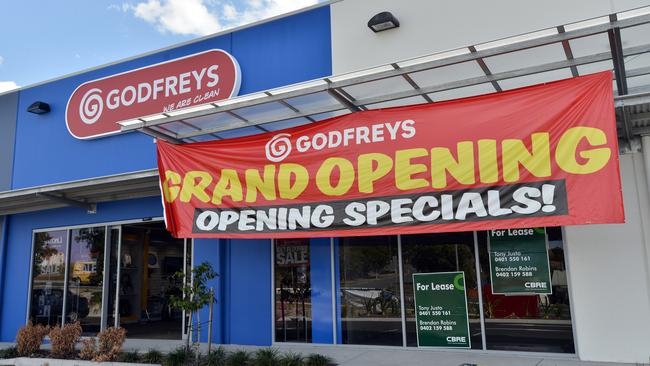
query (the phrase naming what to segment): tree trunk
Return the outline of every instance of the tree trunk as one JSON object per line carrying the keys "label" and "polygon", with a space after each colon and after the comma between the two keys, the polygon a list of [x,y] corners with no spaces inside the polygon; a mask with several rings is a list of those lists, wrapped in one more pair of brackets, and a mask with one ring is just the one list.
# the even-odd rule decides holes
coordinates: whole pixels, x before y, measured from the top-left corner
{"label": "tree trunk", "polygon": [[186,351],[188,351],[189,353],[190,347],[190,339],[192,335],[192,311],[189,312],[189,317],[186,329],[187,329],[186,344]]}

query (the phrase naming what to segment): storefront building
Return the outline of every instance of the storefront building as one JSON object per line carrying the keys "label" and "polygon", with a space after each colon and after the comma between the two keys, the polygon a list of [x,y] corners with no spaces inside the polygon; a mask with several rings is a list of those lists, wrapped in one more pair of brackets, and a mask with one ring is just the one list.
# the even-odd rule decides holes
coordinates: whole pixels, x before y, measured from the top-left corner
{"label": "storefront building", "polygon": [[[212,282],[217,296],[212,336],[215,343],[250,345],[297,343],[415,347],[426,343],[416,324],[415,274],[463,273],[467,338],[462,345],[472,351],[551,353],[584,360],[646,363],[650,361],[650,241],[650,173],[650,43],[650,3],[646,1],[596,1],[525,3],[514,1],[469,5],[457,2],[348,0],[328,2],[283,16],[42,83],[0,95],[0,341],[14,341],[17,330],[28,321],[52,325],[79,320],[88,335],[112,325],[124,326],[132,339],[183,339],[186,318],[167,304],[174,287],[173,273],[208,261],[220,275]],[[222,140],[284,129],[358,111],[448,100],[501,91],[613,69],[620,174],[625,223],[546,227],[525,245],[542,245],[546,280],[514,292],[495,282],[498,262],[491,255],[500,240],[493,231],[468,229],[455,232],[298,238],[175,238],[166,230],[158,171],[157,140],[176,143]],[[387,10],[400,25],[377,33],[368,28],[370,18]],[[217,94],[201,91],[219,82],[224,85]],[[592,198],[615,204],[617,191],[610,196]],[[220,69],[210,69],[210,60],[218,60]],[[138,79],[147,72],[153,80]]]}

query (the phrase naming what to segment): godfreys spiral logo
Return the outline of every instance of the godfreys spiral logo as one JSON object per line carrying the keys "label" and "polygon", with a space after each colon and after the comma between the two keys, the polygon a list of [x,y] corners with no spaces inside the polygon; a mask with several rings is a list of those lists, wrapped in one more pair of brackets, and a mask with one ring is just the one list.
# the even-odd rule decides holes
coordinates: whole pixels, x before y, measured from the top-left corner
{"label": "godfreys spiral logo", "polygon": [[104,103],[101,95],[103,90],[96,88],[94,88],[87,91],[83,96],[79,105],[79,116],[82,121],[86,124],[90,125],[96,122],[100,118],[103,111]]}
{"label": "godfreys spiral logo", "polygon": [[290,153],[292,149],[291,143],[290,139],[291,135],[287,133],[282,133],[276,135],[270,140],[266,143],[265,150],[267,159],[272,162],[279,162],[285,159]]}

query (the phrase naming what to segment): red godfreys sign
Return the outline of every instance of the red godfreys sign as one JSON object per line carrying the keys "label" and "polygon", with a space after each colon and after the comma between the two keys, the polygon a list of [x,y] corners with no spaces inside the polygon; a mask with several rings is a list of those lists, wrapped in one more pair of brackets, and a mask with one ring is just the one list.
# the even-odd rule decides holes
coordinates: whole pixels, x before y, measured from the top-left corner
{"label": "red godfreys sign", "polygon": [[66,109],[66,124],[71,135],[79,139],[88,139],[111,135],[120,132],[120,126],[117,122],[123,121],[159,113],[169,112],[197,105],[230,98],[238,94],[241,81],[239,65],[232,55],[222,50],[214,49],[87,82],[77,87],[68,101]]}

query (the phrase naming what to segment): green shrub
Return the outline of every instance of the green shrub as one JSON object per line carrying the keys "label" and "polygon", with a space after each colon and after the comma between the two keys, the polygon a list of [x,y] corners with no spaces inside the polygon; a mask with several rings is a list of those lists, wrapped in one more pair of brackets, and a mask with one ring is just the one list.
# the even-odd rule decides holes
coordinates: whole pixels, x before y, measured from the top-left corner
{"label": "green shrub", "polygon": [[226,365],[227,355],[226,351],[221,347],[219,347],[216,349],[211,351],[211,352],[205,359],[205,365],[208,366],[224,366]]}
{"label": "green shrub", "polygon": [[192,352],[188,350],[184,347],[180,347],[175,350],[169,353],[166,358],[164,364],[166,366],[182,366],[188,363],[192,360]]}
{"label": "green shrub", "polygon": [[121,362],[134,363],[138,363],[140,360],[140,356],[138,352],[136,351],[132,351],[130,352],[124,352],[120,354],[119,361]]}
{"label": "green shrub", "polygon": [[326,366],[333,365],[335,364],[331,358],[330,357],[318,354],[310,354],[306,359],[305,365],[308,366]]}
{"label": "green shrub", "polygon": [[240,350],[230,354],[227,359],[227,365],[230,366],[247,366],[251,360],[251,356],[249,352],[241,350]]}
{"label": "green shrub", "polygon": [[0,350],[0,359],[9,359],[18,357],[18,352],[15,346],[10,348]]}
{"label": "green shrub", "polygon": [[302,355],[298,353],[289,352],[281,356],[280,363],[281,366],[304,366],[304,361]]}
{"label": "green shrub", "polygon": [[279,366],[280,362],[280,358],[277,349],[271,348],[264,348],[256,351],[255,354],[254,362],[253,362],[255,366]]}
{"label": "green shrub", "polygon": [[149,351],[142,355],[141,360],[141,362],[151,364],[162,364],[164,359],[164,355],[161,352],[154,349],[149,350]]}

